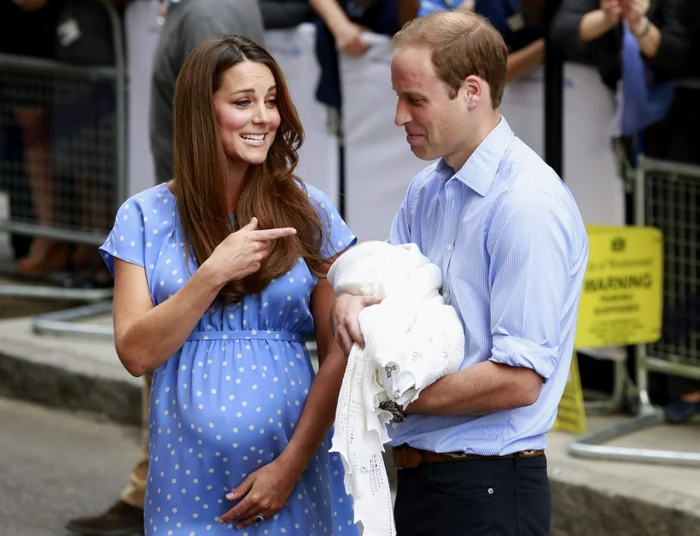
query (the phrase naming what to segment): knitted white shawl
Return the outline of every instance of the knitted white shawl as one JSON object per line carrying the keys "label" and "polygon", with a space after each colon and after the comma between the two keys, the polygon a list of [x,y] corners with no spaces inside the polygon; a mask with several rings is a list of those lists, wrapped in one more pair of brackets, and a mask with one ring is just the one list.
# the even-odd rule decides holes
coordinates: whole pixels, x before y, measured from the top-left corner
{"label": "knitted white shawl", "polygon": [[392,536],[396,535],[389,485],[381,454],[384,450],[383,444],[390,441],[386,427],[392,416],[378,407],[381,402],[391,399],[404,406],[417,399],[423,389],[444,375],[457,371],[464,357],[464,335],[461,323],[454,309],[446,304],[439,292],[442,284],[442,270],[423,256],[415,244],[395,245],[372,241],[359,244],[342,255],[331,267],[327,277],[337,293],[381,297],[381,304],[368,307],[361,312],[359,322],[365,342],[364,350],[356,343],[352,349],[340,392],[331,451],[340,453],[345,470],[345,486],[347,493],[353,495],[355,522],[362,522],[364,536]]}

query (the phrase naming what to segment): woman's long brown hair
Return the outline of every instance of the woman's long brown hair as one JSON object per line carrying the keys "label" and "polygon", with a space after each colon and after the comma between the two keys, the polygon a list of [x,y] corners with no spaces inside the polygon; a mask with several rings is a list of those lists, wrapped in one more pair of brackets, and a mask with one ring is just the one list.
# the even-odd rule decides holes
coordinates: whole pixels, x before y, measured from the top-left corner
{"label": "woman's long brown hair", "polygon": [[[327,267],[322,251],[323,240],[326,235],[327,215],[318,212],[319,208],[312,205],[305,187],[293,173],[298,161],[298,149],[303,141],[303,129],[290,95],[283,73],[270,54],[254,42],[240,35],[212,39],[196,47],[188,57],[178,77],[174,97],[174,169],[175,191],[182,228],[191,246],[197,265],[201,265],[227,236],[253,217],[258,219],[260,229],[294,227],[297,231],[296,236],[273,240],[270,253],[257,272],[243,279],[229,282],[219,294],[228,301],[239,301],[243,295],[260,292],[275,278],[289,271],[302,256],[315,275],[323,277]],[[277,88],[277,101],[281,122],[264,164],[249,166],[235,209],[236,217],[233,227],[228,214],[226,187],[227,159],[218,133],[212,96],[221,86],[223,75],[227,70],[244,61],[258,62],[267,66],[273,74]]]}

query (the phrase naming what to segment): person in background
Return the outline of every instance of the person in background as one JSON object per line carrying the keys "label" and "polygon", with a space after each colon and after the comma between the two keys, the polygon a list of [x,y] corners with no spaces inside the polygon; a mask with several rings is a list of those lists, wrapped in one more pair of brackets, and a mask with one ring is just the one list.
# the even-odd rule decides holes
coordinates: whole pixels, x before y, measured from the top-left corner
{"label": "person in background", "polygon": [[676,17],[685,33],[685,47],[679,47],[685,54],[680,57],[685,60],[679,70],[674,72],[677,81],[674,98],[666,117],[645,131],[647,155],[654,157],[689,164],[700,165],[700,153],[697,149],[696,135],[700,130],[700,2],[681,0],[678,4]]}
{"label": "person in background", "polygon": [[318,15],[316,22],[316,53],[321,69],[316,95],[318,101],[339,113],[342,109],[342,99],[338,53],[356,57],[366,53],[369,47],[362,39],[362,33],[369,32],[391,36],[399,30],[399,0],[308,0]]}
{"label": "person in background", "polygon": [[511,82],[517,80],[542,63],[544,56],[544,46],[543,29],[537,24],[527,23],[517,0],[422,0],[416,16],[423,16],[429,13],[457,9],[462,9],[475,12],[483,16],[501,33],[508,48],[508,59],[506,81]]}
{"label": "person in background", "polygon": [[244,35],[263,46],[264,42],[264,28],[259,4],[257,0],[181,0],[177,2],[169,0],[166,5],[165,22],[161,30],[155,55],[150,110],[150,138],[157,182],[169,181],[173,175],[173,126],[172,105],[176,79],[183,64],[189,54],[196,46],[210,38],[222,35]]}
{"label": "person in background", "polygon": [[263,23],[265,29],[283,29],[294,28],[303,23],[313,21],[314,11],[308,0],[259,0]]}
{"label": "person in background", "polygon": [[[23,184],[8,184],[4,187],[12,193],[10,199],[13,216],[28,220],[31,213],[36,224],[47,228],[56,227],[58,208],[56,204],[55,177],[53,173],[51,139],[51,99],[53,88],[45,77],[30,79],[23,83],[17,75],[3,78],[3,94],[0,98],[4,106],[13,105],[14,118],[21,132],[21,142],[28,188]],[[38,58],[55,59],[54,38],[61,2],[56,0],[16,0],[0,2],[0,49],[3,53]],[[67,267],[69,248],[67,243],[44,237],[36,237],[30,240],[24,237],[13,235],[12,240],[17,260],[16,269],[20,274],[36,276]],[[28,204],[22,203],[27,197],[32,201]],[[10,147],[12,143],[4,143],[5,147]]]}
{"label": "person in background", "polygon": [[645,63],[649,66],[657,83],[669,80],[681,72],[686,61],[687,41],[676,11],[676,0],[563,0],[552,22],[551,29],[551,39],[566,52],[568,57],[591,61],[597,65],[602,80],[614,92],[622,76],[621,57],[625,27],[636,40]]}

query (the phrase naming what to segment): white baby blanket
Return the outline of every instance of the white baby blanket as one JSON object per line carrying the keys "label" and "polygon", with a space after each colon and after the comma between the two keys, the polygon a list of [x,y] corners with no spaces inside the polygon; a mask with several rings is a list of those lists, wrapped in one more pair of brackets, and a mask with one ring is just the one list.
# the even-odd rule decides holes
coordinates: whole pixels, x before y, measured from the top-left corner
{"label": "white baby blanket", "polygon": [[440,294],[442,279],[441,269],[423,256],[415,244],[395,245],[372,241],[359,244],[346,252],[333,264],[327,277],[337,294],[345,293],[384,298],[381,303],[364,309],[358,318],[365,341],[364,349],[355,343],[350,354],[339,397],[331,452],[340,453],[345,470],[345,488],[354,500],[355,523],[362,523],[364,536],[392,536],[396,535],[390,491],[382,456],[383,444],[390,440],[386,428],[392,414],[378,408],[380,403],[390,399],[403,406],[417,399],[423,389],[441,377],[458,370],[464,355],[464,335],[461,323],[454,309],[446,304]]}

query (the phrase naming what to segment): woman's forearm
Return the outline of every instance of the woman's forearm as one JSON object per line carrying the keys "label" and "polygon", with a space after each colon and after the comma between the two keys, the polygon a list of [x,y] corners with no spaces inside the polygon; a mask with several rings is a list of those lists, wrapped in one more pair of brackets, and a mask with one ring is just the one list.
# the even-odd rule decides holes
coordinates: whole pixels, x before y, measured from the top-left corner
{"label": "woman's forearm", "polygon": [[590,12],[583,16],[579,28],[579,38],[582,42],[586,43],[594,40],[611,30],[614,26],[606,17],[604,12],[601,8]]}
{"label": "woman's forearm", "polygon": [[639,24],[630,29],[637,40],[643,54],[648,58],[652,59],[657,55],[661,42],[661,34],[658,28],[645,17]]}
{"label": "woman's forearm", "polygon": [[[223,285],[218,283],[205,264],[197,270],[183,287],[170,298],[131,321],[126,320],[127,316],[118,310],[119,300],[115,299],[115,346],[120,359],[127,370],[137,377],[158,367],[166,361],[181,347],[217,296]],[[123,321],[116,320],[124,317]]]}
{"label": "woman's forearm", "polygon": [[321,366],[312,384],[299,422],[289,443],[280,456],[297,469],[297,474],[301,476],[334,422],[338,397],[346,365],[346,360],[340,351],[336,351],[328,355]]}

